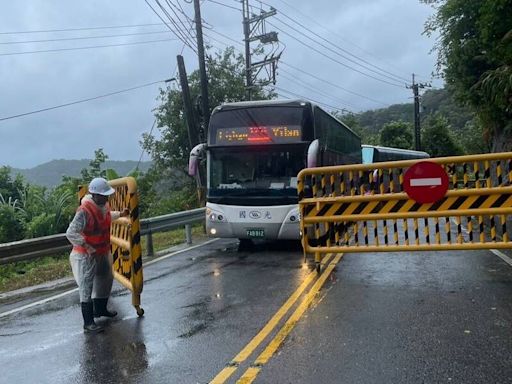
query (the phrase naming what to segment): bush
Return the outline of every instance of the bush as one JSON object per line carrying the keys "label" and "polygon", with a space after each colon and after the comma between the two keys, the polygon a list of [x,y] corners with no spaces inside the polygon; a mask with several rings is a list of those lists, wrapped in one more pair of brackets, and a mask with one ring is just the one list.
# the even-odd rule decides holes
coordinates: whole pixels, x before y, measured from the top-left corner
{"label": "bush", "polygon": [[23,239],[25,230],[24,225],[21,219],[17,213],[14,208],[8,205],[0,205],[0,243],[15,241]]}
{"label": "bush", "polygon": [[55,228],[56,216],[54,213],[50,214],[46,213],[42,213],[32,218],[32,219],[27,225],[26,234],[28,238],[34,238],[51,235],[57,233],[59,229]]}

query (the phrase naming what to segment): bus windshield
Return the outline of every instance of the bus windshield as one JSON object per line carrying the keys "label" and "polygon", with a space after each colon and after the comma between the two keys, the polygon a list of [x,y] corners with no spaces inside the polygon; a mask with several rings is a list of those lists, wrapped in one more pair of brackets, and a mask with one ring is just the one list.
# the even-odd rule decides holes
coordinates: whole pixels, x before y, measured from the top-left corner
{"label": "bus windshield", "polygon": [[297,173],[305,167],[305,152],[306,148],[303,144],[293,146],[271,146],[247,148],[238,148],[234,147],[210,150],[209,167],[209,196],[240,196],[244,195],[257,197],[274,196],[297,196]]}

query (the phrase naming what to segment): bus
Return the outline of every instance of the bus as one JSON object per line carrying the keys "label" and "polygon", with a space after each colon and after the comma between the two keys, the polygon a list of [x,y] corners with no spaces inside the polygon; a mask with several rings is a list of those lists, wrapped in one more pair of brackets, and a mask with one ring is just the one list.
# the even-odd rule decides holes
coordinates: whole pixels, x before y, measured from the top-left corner
{"label": "bus", "polygon": [[[429,158],[430,157],[428,153],[421,151],[409,150],[398,148],[387,147],[368,145],[361,145],[362,157],[362,164],[368,164],[391,161]],[[367,193],[376,193],[378,186],[378,169],[369,172],[365,177],[364,188]],[[389,181],[389,176],[385,170],[381,182],[386,185]]]}
{"label": "bus", "polygon": [[361,145],[362,153],[362,160],[363,164],[368,164],[380,162],[393,161],[415,159],[428,158],[430,157],[428,153],[421,151],[408,150],[396,148],[368,145]]}
{"label": "bus", "polygon": [[191,150],[189,162],[189,175],[196,176],[200,158],[206,158],[206,228],[208,236],[226,238],[278,240],[285,239],[300,239],[297,175],[302,168],[361,162],[361,138],[346,125],[318,106],[306,100],[266,100],[229,103],[222,104],[213,110],[209,123],[207,143],[199,144]]}

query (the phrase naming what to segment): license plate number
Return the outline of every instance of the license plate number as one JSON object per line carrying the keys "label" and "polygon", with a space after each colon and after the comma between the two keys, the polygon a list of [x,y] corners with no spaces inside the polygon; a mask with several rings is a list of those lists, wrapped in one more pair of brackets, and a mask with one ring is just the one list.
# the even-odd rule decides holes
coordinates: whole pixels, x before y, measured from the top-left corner
{"label": "license plate number", "polygon": [[247,236],[251,238],[264,238],[265,235],[264,230],[265,229],[247,229],[246,232]]}

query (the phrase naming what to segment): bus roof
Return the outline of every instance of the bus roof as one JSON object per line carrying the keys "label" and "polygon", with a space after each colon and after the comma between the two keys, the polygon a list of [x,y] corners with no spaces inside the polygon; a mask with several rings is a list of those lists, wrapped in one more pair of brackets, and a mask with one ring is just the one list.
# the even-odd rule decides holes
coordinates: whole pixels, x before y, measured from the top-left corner
{"label": "bus roof", "polygon": [[214,113],[223,110],[230,110],[234,109],[251,107],[272,106],[301,106],[312,105],[312,103],[308,101],[299,99],[293,100],[283,99],[285,100],[266,100],[246,101],[236,102],[224,103],[214,109]]}
{"label": "bus roof", "polygon": [[423,151],[410,150],[398,148],[386,147],[382,146],[370,145],[362,144],[361,147],[364,148],[374,148],[381,151],[386,152],[392,152],[408,154],[415,155],[413,154],[420,155],[418,154],[424,155],[428,157],[430,157],[431,156],[427,153]]}

